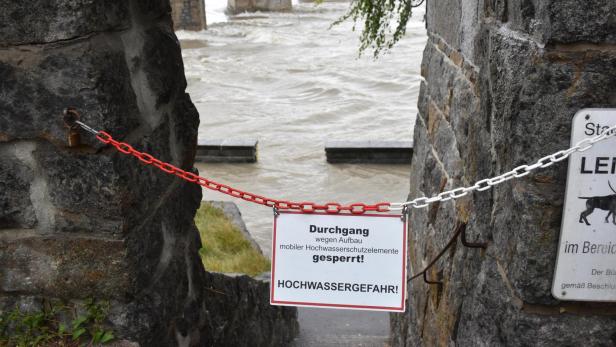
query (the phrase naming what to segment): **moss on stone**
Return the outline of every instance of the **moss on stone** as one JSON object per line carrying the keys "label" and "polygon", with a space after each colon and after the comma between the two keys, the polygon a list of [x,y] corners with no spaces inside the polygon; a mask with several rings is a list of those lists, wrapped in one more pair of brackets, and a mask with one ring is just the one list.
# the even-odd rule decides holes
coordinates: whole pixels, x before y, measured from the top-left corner
{"label": "moss on stone", "polygon": [[195,222],[201,236],[202,246],[200,250],[200,254],[206,270],[210,271],[231,273],[244,273],[253,276],[270,270],[270,261],[251,245],[238,228],[234,226],[230,219],[226,217],[222,210],[212,206],[210,203],[203,202],[197,212],[195,218]]}

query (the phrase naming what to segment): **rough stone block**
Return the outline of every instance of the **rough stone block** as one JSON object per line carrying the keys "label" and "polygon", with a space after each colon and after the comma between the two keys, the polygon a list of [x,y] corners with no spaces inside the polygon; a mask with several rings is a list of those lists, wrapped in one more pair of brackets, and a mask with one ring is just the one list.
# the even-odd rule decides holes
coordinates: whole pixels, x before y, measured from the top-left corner
{"label": "rough stone block", "polygon": [[44,194],[42,201],[49,213],[55,215],[48,222],[55,221],[55,228],[51,225],[46,226],[51,230],[66,232],[101,232],[122,234],[122,200],[126,197],[127,189],[126,182],[122,182],[118,173],[114,169],[114,162],[109,158],[86,153],[58,151],[56,147],[41,143],[32,151],[31,155],[36,162],[37,170],[40,180],[44,181]]}
{"label": "rough stone block", "polygon": [[552,0],[549,4],[548,9],[550,16],[550,33],[549,42],[553,42],[572,43],[584,41],[596,43],[616,43],[616,2],[607,0],[595,0],[585,1],[581,7],[580,2],[571,0],[563,1]]}
{"label": "rough stone block", "polygon": [[[297,311],[296,307],[276,306],[269,306],[269,276],[258,278],[253,278],[243,275],[234,276],[229,274],[207,273],[206,277],[208,285],[204,289],[207,300],[211,303],[209,311],[209,321],[215,324],[210,327],[209,345],[232,346],[287,346],[298,333]],[[235,307],[231,314],[232,317],[227,317],[229,307]],[[246,303],[250,303],[250,307],[246,307]]]}
{"label": "rough stone block", "polygon": [[[464,75],[460,68],[456,66],[443,50],[450,48],[444,46],[442,50],[437,47],[439,41],[430,40],[427,44],[424,54],[424,60],[422,63],[426,71],[426,75],[434,77],[438,76],[443,82],[438,84],[432,83],[426,85],[426,92],[432,102],[443,112],[447,115],[451,103],[451,99],[453,91],[452,87],[456,78],[462,78]],[[428,112],[424,113],[427,117]]]}
{"label": "rough stone block", "polygon": [[126,260],[126,251],[124,243],[118,240],[94,239],[75,237],[69,238],[62,236],[28,236],[24,238],[14,236],[8,239],[0,238],[0,275],[0,290],[5,293],[41,295],[66,299],[77,298],[85,299],[89,297],[122,298],[128,295],[131,281],[130,268]]}
{"label": "rough stone block", "polygon": [[33,44],[67,40],[91,35],[98,32],[122,30],[130,27],[129,2],[120,0],[98,1],[94,2],[85,0],[62,0],[58,1],[43,2],[34,7],[31,2],[13,1],[4,1],[0,13],[0,22],[4,24],[0,28],[0,35],[3,39],[1,45]]}
{"label": "rough stone block", "polygon": [[[142,42],[138,57],[131,57],[132,64],[131,69],[134,71],[142,70],[145,74],[148,85],[152,93],[156,96],[153,101],[153,106],[158,110],[163,104],[168,104],[175,98],[184,94],[186,83],[182,61],[181,52],[177,49],[179,42],[175,36],[167,21],[163,21],[144,30],[143,35],[148,38]],[[134,38],[125,37],[124,41],[137,44],[133,39],[142,40],[142,38]]]}
{"label": "rough stone block", "polygon": [[585,1],[582,7],[579,1],[569,0],[534,1],[528,0],[510,0],[508,10],[509,18],[512,28],[523,32],[546,44],[563,43],[578,43],[582,42],[593,43],[603,43],[612,44],[616,43],[616,3],[609,0],[593,0]]}
{"label": "rough stone block", "polygon": [[[121,137],[137,127],[139,114],[123,52],[116,46],[120,41],[97,39],[75,43],[64,48],[24,51],[10,48],[3,53],[0,63],[0,74],[3,78],[3,82],[0,86],[0,141],[31,138],[45,139],[63,147],[66,143],[67,131],[62,119],[62,113],[65,108],[70,106],[78,108],[82,115],[81,119],[92,126]],[[100,144],[90,136],[83,136],[84,143],[101,148]],[[36,102],[23,102],[23,100],[36,100]]]}
{"label": "rough stone block", "polygon": [[34,177],[33,172],[28,166],[18,160],[15,154],[16,145],[12,144],[0,144],[0,228],[32,228],[37,224],[37,220],[31,198],[31,183]]}
{"label": "rough stone block", "polygon": [[152,21],[163,18],[167,16],[171,13],[172,9],[170,2],[170,0],[133,0],[132,3],[134,7],[133,10],[132,15],[137,17],[143,21],[147,20]]}

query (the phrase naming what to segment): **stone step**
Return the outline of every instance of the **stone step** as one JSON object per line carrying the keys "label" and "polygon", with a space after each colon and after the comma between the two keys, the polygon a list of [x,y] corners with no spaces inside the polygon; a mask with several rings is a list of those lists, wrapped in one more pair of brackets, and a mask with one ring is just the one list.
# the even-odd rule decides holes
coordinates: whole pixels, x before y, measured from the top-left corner
{"label": "stone step", "polygon": [[253,163],[257,161],[257,147],[258,141],[255,139],[198,139],[197,151],[195,160],[199,162],[230,163]]}
{"label": "stone step", "polygon": [[325,146],[325,150],[328,163],[363,163],[386,164],[410,164],[413,153],[413,141],[328,141]]}

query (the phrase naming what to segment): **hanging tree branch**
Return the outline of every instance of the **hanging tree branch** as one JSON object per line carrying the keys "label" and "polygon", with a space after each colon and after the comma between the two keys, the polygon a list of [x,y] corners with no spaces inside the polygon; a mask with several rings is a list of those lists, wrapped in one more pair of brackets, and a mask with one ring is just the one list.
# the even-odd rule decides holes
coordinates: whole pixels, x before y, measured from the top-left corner
{"label": "hanging tree branch", "polygon": [[358,23],[363,23],[363,28],[360,38],[360,45],[359,52],[360,56],[367,48],[372,48],[374,58],[377,58],[384,51],[390,50],[404,35],[406,31],[406,26],[412,12],[412,8],[420,6],[425,0],[352,0],[348,12],[331,25],[337,25],[349,19],[354,21],[353,30],[355,30]]}

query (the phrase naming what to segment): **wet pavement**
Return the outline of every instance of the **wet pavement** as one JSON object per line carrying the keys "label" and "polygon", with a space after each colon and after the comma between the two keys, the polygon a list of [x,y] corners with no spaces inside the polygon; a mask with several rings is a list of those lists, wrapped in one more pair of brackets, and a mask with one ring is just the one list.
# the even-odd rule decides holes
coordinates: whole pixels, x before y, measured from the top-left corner
{"label": "wet pavement", "polygon": [[378,347],[389,346],[388,340],[389,332],[389,314],[385,312],[380,312],[345,310],[313,308],[303,308],[298,308],[300,329],[300,335],[293,341],[292,347],[310,347],[314,346],[333,347],[351,346],[370,347]]}

